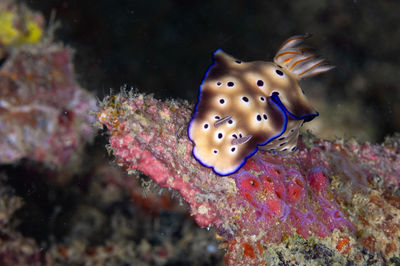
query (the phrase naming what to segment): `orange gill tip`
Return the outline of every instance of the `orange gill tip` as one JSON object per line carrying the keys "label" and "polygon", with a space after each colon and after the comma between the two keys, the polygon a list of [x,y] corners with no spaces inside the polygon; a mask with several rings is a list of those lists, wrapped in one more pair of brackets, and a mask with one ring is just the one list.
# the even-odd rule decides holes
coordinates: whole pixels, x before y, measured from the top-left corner
{"label": "orange gill tip", "polygon": [[286,69],[293,74],[298,79],[306,78],[320,74],[329,71],[335,67],[326,64],[324,60],[318,58],[313,54],[311,53],[313,49],[305,47],[295,47],[299,44],[313,35],[310,33],[305,33],[307,34],[294,36],[286,40],[281,46],[276,54],[274,58],[274,62],[278,65]]}
{"label": "orange gill tip", "polygon": [[323,63],[324,61],[324,59],[320,59],[316,58],[318,59],[312,59],[305,61],[301,64],[299,64],[296,68],[292,70],[292,72],[300,77],[309,71],[317,67]]}
{"label": "orange gill tip", "polygon": [[301,76],[301,78],[307,78],[312,77],[331,70],[335,68],[335,66],[329,65],[319,65]]}
{"label": "orange gill tip", "polygon": [[302,42],[306,39],[313,37],[311,33],[306,33],[303,35],[296,35],[291,37],[285,41],[283,43],[279,48],[278,50],[278,54],[282,49],[293,47]]}
{"label": "orange gill tip", "polygon": [[293,68],[295,68],[298,64],[309,60],[313,57],[315,57],[314,55],[306,54],[308,55],[303,54],[305,55],[300,55],[293,58],[293,60],[294,62],[290,65],[289,70],[293,70]]}

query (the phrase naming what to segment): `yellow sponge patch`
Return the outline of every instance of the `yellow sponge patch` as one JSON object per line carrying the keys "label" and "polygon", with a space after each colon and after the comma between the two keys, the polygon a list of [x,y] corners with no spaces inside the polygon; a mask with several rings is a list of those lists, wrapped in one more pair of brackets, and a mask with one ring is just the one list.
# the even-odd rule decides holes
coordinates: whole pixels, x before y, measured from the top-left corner
{"label": "yellow sponge patch", "polygon": [[28,31],[26,35],[20,40],[20,43],[35,43],[40,41],[42,37],[43,33],[43,31],[41,27],[35,22],[31,20],[28,20],[26,24],[27,31]]}
{"label": "yellow sponge patch", "polygon": [[43,34],[43,30],[37,22],[33,20],[31,16],[25,16],[22,26],[18,29],[16,21],[18,19],[15,13],[7,10],[8,11],[0,11],[0,43],[7,46],[14,45],[20,45],[26,43],[35,43],[40,41]]}
{"label": "yellow sponge patch", "polygon": [[16,42],[20,37],[20,32],[15,28],[14,27],[13,22],[15,18],[15,14],[13,12],[9,11],[2,11],[4,12],[0,12],[0,42],[4,44],[5,45],[9,45]]}

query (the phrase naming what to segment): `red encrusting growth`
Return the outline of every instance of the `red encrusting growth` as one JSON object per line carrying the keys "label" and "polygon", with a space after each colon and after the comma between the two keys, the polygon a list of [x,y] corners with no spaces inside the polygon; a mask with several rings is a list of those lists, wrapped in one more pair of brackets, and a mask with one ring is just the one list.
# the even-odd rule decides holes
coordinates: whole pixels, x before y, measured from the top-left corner
{"label": "red encrusting growth", "polygon": [[314,192],[319,193],[317,192],[322,192],[325,188],[328,182],[328,180],[323,171],[322,171],[314,170],[316,171],[311,171],[308,176],[308,180],[311,188]]}

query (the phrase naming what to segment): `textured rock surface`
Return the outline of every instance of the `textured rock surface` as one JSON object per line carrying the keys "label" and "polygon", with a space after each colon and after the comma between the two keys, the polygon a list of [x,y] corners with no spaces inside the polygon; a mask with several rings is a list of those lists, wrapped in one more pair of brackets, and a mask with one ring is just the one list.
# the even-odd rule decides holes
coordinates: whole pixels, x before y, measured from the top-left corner
{"label": "textured rock surface", "polygon": [[22,48],[15,48],[5,60],[0,69],[0,133],[2,137],[0,143],[0,163],[12,163],[22,158],[29,158],[51,166],[60,167],[67,163],[83,149],[85,143],[93,139],[94,134],[90,125],[92,117],[87,113],[97,108],[94,96],[81,88],[76,82],[71,61],[71,51],[60,45],[44,42]]}
{"label": "textured rock surface", "polygon": [[42,255],[39,247],[33,239],[22,236],[15,228],[15,222],[13,219],[17,210],[21,208],[22,204],[22,199],[16,195],[13,189],[5,184],[6,179],[4,175],[0,175],[0,180],[0,265],[35,265],[33,266],[45,265],[45,258],[43,253]]}
{"label": "textured rock surface", "polygon": [[260,152],[251,158],[239,172],[227,177],[217,176],[197,163],[191,155],[192,147],[187,137],[187,124],[191,114],[191,104],[174,101],[159,101],[149,96],[127,92],[122,92],[115,96],[106,97],[101,104],[98,114],[99,122],[107,127],[110,135],[109,149],[114,154],[116,162],[130,172],[138,170],[146,174],[161,186],[176,189],[190,206],[190,212],[201,227],[215,226],[218,238],[223,242],[221,246],[227,248],[226,261],[230,265],[246,264],[290,262],[306,260],[310,263],[353,262],[359,263],[371,260],[381,263],[399,256],[400,217],[398,184],[400,180],[399,157],[400,148],[398,138],[389,139],[382,145],[359,144],[355,141],[344,142],[340,141],[331,142],[319,140],[309,135],[300,141],[299,152],[286,157],[280,157]]}

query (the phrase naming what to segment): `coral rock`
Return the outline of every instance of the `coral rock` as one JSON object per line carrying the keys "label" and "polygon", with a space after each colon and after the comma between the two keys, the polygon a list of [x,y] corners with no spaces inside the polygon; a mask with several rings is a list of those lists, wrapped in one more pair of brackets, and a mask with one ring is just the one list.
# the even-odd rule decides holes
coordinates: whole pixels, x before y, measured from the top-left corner
{"label": "coral rock", "polygon": [[80,88],[75,79],[71,62],[71,51],[59,45],[46,43],[36,45],[14,50],[0,68],[0,134],[3,136],[0,143],[0,163],[11,163],[23,158],[29,158],[46,164],[50,166],[61,166],[66,163],[83,148],[83,144],[92,139],[94,135],[91,126],[93,119],[87,112],[96,109],[96,102],[94,96]]}
{"label": "coral rock", "polygon": [[123,91],[119,95],[106,97],[101,104],[98,114],[99,122],[107,127],[110,137],[109,150],[114,154],[116,162],[129,172],[138,170],[146,174],[161,186],[177,190],[190,206],[190,212],[201,227],[215,226],[222,247],[227,248],[225,262],[231,265],[244,265],[292,263],[330,263],[367,262],[375,261],[380,263],[389,259],[395,260],[399,254],[400,236],[399,182],[400,178],[399,138],[388,139],[383,145],[360,144],[355,141],[323,141],[307,134],[300,140],[298,153],[282,157],[259,151],[235,174],[223,177],[215,175],[211,170],[200,165],[191,154],[192,146],[187,137],[187,127],[192,111],[192,106],[185,102],[157,100],[150,96]]}

